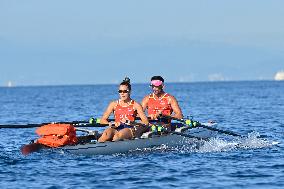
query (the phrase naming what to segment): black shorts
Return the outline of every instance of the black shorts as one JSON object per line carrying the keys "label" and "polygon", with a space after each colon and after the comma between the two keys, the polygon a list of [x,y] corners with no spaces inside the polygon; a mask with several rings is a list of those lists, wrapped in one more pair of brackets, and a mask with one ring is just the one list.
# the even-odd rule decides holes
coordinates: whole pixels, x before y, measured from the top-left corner
{"label": "black shorts", "polygon": [[126,124],[122,124],[120,125],[116,128],[114,128],[118,131],[123,130],[121,129],[129,128],[131,131],[133,138],[140,138],[144,132],[148,131],[149,129],[149,127],[138,125],[131,126]]}
{"label": "black shorts", "polygon": [[119,126],[115,128],[118,132],[119,131],[126,128],[130,128],[131,130],[132,126],[125,124],[120,124]]}

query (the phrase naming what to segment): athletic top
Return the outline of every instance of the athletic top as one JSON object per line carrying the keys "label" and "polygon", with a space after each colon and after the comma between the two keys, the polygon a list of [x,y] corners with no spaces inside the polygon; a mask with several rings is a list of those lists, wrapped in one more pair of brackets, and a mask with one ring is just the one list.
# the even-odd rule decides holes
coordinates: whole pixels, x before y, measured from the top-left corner
{"label": "athletic top", "polygon": [[167,93],[164,94],[164,95],[159,98],[155,97],[154,93],[149,95],[148,108],[148,114],[156,114],[160,112],[164,115],[166,115],[170,116],[172,114],[173,110],[170,104],[170,95]]}
{"label": "athletic top", "polygon": [[114,112],[115,122],[120,122],[124,119],[132,121],[135,121],[135,117],[137,116],[137,112],[134,108],[134,104],[135,102],[136,101],[132,100],[127,104],[129,105],[123,106],[120,104],[120,100],[117,100],[117,104],[114,109]]}

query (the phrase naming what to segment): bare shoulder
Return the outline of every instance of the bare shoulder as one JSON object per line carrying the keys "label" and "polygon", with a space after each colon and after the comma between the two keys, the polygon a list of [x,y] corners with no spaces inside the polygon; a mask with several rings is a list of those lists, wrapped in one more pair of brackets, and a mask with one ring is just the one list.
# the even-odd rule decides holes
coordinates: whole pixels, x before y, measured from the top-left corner
{"label": "bare shoulder", "polygon": [[112,101],[110,102],[108,107],[111,107],[112,108],[116,106],[117,105],[117,101]]}
{"label": "bare shoulder", "polygon": [[142,108],[141,104],[135,101],[134,102],[134,106],[136,109],[141,107]]}
{"label": "bare shoulder", "polygon": [[171,101],[176,101],[177,102],[176,98],[172,95],[170,94],[168,94]]}
{"label": "bare shoulder", "polygon": [[146,95],[143,99],[142,101],[147,101],[148,100],[150,95]]}
{"label": "bare shoulder", "polygon": [[102,123],[108,123],[108,121],[107,120],[111,113],[113,112],[116,105],[116,101],[111,101],[113,102],[110,102],[103,115],[101,119],[102,119],[101,122]]}

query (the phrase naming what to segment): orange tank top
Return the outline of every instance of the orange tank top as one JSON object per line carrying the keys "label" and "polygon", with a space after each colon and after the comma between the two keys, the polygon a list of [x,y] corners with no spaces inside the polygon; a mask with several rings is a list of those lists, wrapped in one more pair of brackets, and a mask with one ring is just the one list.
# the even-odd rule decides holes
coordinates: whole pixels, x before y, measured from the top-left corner
{"label": "orange tank top", "polygon": [[170,95],[167,93],[165,93],[162,97],[158,98],[155,97],[154,94],[150,94],[149,96],[148,107],[148,114],[156,114],[160,112],[164,115],[168,115],[170,116],[172,114],[173,110],[170,104]]}
{"label": "orange tank top", "polygon": [[116,107],[114,108],[114,112],[115,122],[120,122],[124,119],[132,121],[135,121],[135,117],[137,116],[137,113],[135,109],[134,108],[134,102],[136,101],[132,100],[127,104],[129,105],[123,106],[120,104],[120,100],[118,100],[117,103]]}

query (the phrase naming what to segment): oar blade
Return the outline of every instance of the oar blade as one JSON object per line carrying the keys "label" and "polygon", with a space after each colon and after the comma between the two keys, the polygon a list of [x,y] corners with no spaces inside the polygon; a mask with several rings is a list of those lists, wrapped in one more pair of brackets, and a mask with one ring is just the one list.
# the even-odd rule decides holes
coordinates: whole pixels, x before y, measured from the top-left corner
{"label": "oar blade", "polygon": [[21,147],[21,153],[26,156],[34,152],[37,152],[43,148],[43,145],[36,143],[30,143],[32,144],[28,144]]}

